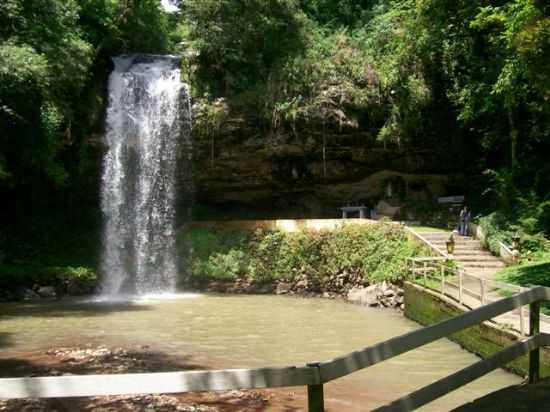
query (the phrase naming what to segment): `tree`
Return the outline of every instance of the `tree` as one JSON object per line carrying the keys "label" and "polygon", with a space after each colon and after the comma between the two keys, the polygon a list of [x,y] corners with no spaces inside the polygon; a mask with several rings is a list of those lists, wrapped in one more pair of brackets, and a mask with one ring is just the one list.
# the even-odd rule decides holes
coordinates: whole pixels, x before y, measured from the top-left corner
{"label": "tree", "polygon": [[190,27],[190,34],[195,46],[199,53],[197,77],[203,87],[214,96],[230,96],[253,90],[258,85],[265,84],[273,70],[279,66],[287,57],[303,50],[304,44],[304,27],[305,21],[296,0],[190,0],[183,3],[184,13]]}

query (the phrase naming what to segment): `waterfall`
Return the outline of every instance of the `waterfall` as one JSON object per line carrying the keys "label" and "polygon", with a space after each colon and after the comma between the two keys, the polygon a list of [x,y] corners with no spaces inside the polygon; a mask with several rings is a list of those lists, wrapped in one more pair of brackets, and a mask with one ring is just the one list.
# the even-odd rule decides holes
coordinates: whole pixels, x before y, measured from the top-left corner
{"label": "waterfall", "polygon": [[101,265],[102,279],[102,291],[103,295],[160,293],[176,291],[177,265],[175,250],[175,234],[176,166],[182,140],[189,139],[190,119],[190,106],[187,87],[180,80],[179,59],[169,56],[127,55],[114,58],[115,68],[109,79],[109,102],[106,121],[106,141],[108,149],[104,156],[101,195],[101,206],[104,217],[103,251]]}

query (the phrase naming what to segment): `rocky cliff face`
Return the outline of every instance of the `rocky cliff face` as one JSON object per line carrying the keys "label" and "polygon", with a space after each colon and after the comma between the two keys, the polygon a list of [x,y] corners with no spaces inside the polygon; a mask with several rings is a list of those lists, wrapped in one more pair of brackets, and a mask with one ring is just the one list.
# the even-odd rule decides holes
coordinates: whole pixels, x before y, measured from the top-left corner
{"label": "rocky cliff face", "polygon": [[339,215],[338,208],[347,203],[361,203],[373,207],[383,198],[391,205],[402,204],[407,200],[431,201],[437,197],[453,192],[453,187],[457,185],[457,179],[450,177],[448,165],[432,150],[401,150],[394,147],[385,149],[366,132],[352,125],[334,128],[312,126],[307,130],[278,134],[255,127],[250,119],[242,116],[229,115],[214,131],[206,135],[194,131],[194,150],[195,217],[199,219],[293,217],[334,217]]}

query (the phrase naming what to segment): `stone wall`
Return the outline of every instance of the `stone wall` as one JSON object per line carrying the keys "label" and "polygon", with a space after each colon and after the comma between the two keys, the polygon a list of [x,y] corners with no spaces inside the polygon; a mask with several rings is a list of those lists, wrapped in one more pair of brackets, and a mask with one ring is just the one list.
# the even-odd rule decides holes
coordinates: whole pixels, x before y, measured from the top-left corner
{"label": "stone wall", "polygon": [[[407,282],[404,286],[405,308],[405,316],[423,325],[431,325],[463,313],[461,308],[449,299],[440,296],[419,286]],[[485,359],[518,341],[519,337],[511,331],[499,328],[488,323],[482,323],[452,335],[450,339],[460,345],[465,349]],[[528,373],[528,356],[525,355],[508,364],[505,369],[525,377]],[[541,376],[550,376],[550,350],[541,347]]]}

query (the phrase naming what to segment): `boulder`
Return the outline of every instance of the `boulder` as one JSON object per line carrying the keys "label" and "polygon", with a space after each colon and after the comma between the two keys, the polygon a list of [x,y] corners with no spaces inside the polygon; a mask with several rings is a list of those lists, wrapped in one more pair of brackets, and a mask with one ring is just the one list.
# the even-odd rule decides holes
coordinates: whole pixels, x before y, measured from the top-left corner
{"label": "boulder", "polygon": [[291,288],[291,284],[285,282],[281,282],[277,284],[276,293],[278,295],[286,294],[290,292]]}
{"label": "boulder", "polygon": [[35,300],[40,298],[40,296],[35,292],[31,289],[23,287],[19,288],[15,291],[15,292],[18,299],[25,300]]}
{"label": "boulder", "polygon": [[351,302],[369,306],[377,306],[379,302],[378,301],[378,287],[375,285],[363,288],[364,287],[357,287],[353,288],[348,292],[347,299]]}
{"label": "boulder", "polygon": [[36,291],[36,292],[40,297],[45,298],[55,298],[57,295],[55,288],[52,286],[40,286]]}
{"label": "boulder", "polygon": [[78,296],[92,294],[94,290],[94,284],[91,282],[84,281],[76,279],[70,279],[66,281],[66,294],[73,296]]}
{"label": "boulder", "polygon": [[383,292],[383,296],[387,298],[390,298],[394,296],[395,295],[395,291],[393,289],[389,288]]}

